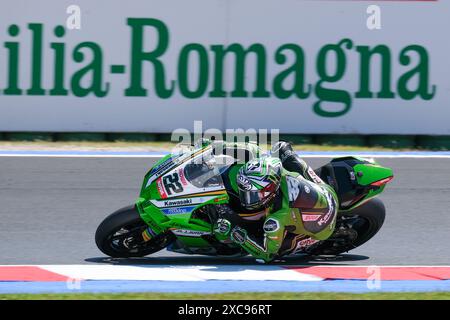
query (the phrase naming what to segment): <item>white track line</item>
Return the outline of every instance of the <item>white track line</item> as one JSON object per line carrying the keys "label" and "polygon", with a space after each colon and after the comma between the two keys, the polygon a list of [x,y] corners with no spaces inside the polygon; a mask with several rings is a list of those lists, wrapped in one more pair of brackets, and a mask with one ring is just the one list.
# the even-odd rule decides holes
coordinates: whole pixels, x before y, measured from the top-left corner
{"label": "white track line", "polygon": [[[84,265],[75,264],[73,265],[28,265],[30,267],[35,267],[72,279],[87,280],[148,281],[168,281],[193,282],[215,280],[248,281],[267,281],[271,280],[280,281],[296,281],[300,282],[311,281],[324,281],[328,276],[320,274],[320,269],[324,269],[328,272],[332,269],[337,277],[341,276],[340,272],[346,269],[366,269],[369,278],[375,268],[382,271],[391,268],[405,271],[405,274],[417,272],[414,268],[429,269],[431,273],[435,269],[443,269],[447,270],[442,274],[447,274],[450,270],[450,266],[377,266],[371,265],[363,266],[359,265],[353,266],[314,266],[298,265],[294,266],[272,265],[216,265],[200,266],[196,265],[188,266],[158,265]],[[5,267],[11,272],[11,268],[18,267],[23,267],[27,265],[9,265],[7,266],[0,266],[0,280],[1,276],[2,268]],[[318,274],[310,273],[310,270],[315,270],[319,272]]]}
{"label": "white track line", "polygon": [[32,157],[55,158],[153,158],[157,159],[161,158],[166,155],[111,155],[107,155],[85,154],[81,155],[73,154],[0,154],[0,157]]}

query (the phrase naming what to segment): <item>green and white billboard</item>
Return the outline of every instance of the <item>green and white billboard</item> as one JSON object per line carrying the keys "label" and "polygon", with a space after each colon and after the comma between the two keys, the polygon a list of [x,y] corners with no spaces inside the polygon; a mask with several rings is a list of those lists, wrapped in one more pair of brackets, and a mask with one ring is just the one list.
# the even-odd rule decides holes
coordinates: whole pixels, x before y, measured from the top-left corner
{"label": "green and white billboard", "polygon": [[192,128],[194,120],[204,120],[203,128],[278,128],[284,133],[450,134],[450,58],[450,41],[446,41],[450,23],[450,3],[442,1],[426,2],[373,2],[380,7],[380,29],[368,29],[367,1],[274,1],[264,0],[228,1],[213,0],[85,1],[2,1],[0,8],[0,131],[86,131],[109,132],[169,132],[177,128]]}

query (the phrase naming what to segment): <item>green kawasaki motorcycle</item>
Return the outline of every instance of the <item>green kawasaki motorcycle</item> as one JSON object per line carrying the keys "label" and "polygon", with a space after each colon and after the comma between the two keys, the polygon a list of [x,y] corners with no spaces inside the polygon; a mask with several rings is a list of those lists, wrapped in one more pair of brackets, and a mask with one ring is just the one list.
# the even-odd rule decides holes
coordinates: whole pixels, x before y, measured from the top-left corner
{"label": "green kawasaki motorcycle", "polygon": [[[135,204],[118,210],[107,217],[98,227],[95,237],[98,248],[106,255],[117,258],[142,257],[164,249],[179,253],[234,257],[248,255],[245,251],[232,242],[219,242],[212,233],[212,218],[215,205],[229,205],[236,212],[249,233],[261,233],[264,215],[246,213],[239,209],[239,202],[236,182],[229,178],[247,161],[260,155],[260,150],[255,143],[235,143],[231,149],[228,144],[211,142],[187,148],[177,153],[169,154],[156,163],[146,175],[141,189],[140,196]],[[291,245],[282,255],[336,255],[358,247],[370,239],[380,230],[385,218],[385,208],[381,200],[375,197],[383,191],[386,185],[393,177],[393,170],[381,166],[372,160],[356,157],[340,157],[315,170],[321,178],[335,189],[339,199],[340,206],[334,234],[326,240],[301,239],[296,245]],[[286,239],[296,236],[287,232]]]}

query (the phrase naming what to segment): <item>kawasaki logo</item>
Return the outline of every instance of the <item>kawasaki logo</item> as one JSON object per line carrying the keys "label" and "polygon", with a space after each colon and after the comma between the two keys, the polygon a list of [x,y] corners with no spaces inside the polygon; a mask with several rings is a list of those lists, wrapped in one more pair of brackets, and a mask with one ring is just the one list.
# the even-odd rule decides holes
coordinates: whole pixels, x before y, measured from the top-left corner
{"label": "kawasaki logo", "polygon": [[190,199],[185,199],[181,200],[174,200],[164,201],[164,205],[165,207],[174,206],[180,206],[192,204],[192,200]]}
{"label": "kawasaki logo", "polygon": [[158,200],[150,200],[150,202],[154,205],[159,208],[164,208],[175,207],[180,206],[195,205],[207,202],[215,198],[215,196],[211,196],[209,197],[200,197],[181,199]]}
{"label": "kawasaki logo", "polygon": [[[343,39],[335,43],[324,44],[312,57],[306,55],[301,43],[287,43],[270,50],[263,44],[255,43],[247,46],[237,43],[226,45],[218,43],[185,43],[175,55],[175,61],[170,61],[170,66],[176,65],[176,76],[169,76],[167,57],[168,51],[177,49],[171,47],[169,27],[161,20],[150,18],[127,18],[126,24],[130,31],[130,39],[117,39],[118,46],[130,45],[130,56],[117,64],[105,66],[104,59],[107,54],[99,43],[87,41],[74,45],[65,43],[66,31],[63,26],[45,26],[40,23],[30,23],[26,26],[10,25],[6,31],[8,38],[0,47],[0,55],[6,56],[7,66],[0,66],[0,70],[7,70],[5,79],[0,80],[6,86],[0,90],[2,95],[57,96],[87,96],[106,97],[113,86],[111,74],[124,74],[128,81],[126,88],[121,88],[123,96],[134,97],[152,96],[167,100],[177,94],[189,99],[210,98],[258,98],[263,99],[274,97],[281,99],[293,98],[300,100],[312,98],[312,109],[317,115],[325,117],[339,117],[349,112],[355,99],[399,99],[408,100],[419,98],[425,100],[433,99],[437,89],[429,78],[430,59],[426,48],[417,44],[407,45],[398,52],[383,43],[373,46],[355,43],[350,39]],[[224,87],[225,60],[232,62],[231,70],[233,79],[229,91]],[[144,84],[144,73],[150,66],[154,81]],[[23,69],[31,69],[31,79],[23,79]],[[347,75],[356,79],[353,90],[349,88]],[[44,37],[45,28],[53,28],[50,38]],[[43,78],[52,79],[49,87],[43,87]],[[256,65],[255,74],[247,72],[251,63]],[[356,65],[355,73],[348,74],[349,64]],[[306,69],[315,70],[315,77],[306,76]],[[400,74],[394,78],[392,70],[399,70]],[[22,61],[31,61],[30,65],[21,66]],[[374,67],[382,71],[373,74]],[[25,52],[24,47],[31,47],[30,51]],[[18,59],[24,55],[30,59]],[[25,88],[23,82],[31,84]],[[32,43],[25,43],[30,37]]]}

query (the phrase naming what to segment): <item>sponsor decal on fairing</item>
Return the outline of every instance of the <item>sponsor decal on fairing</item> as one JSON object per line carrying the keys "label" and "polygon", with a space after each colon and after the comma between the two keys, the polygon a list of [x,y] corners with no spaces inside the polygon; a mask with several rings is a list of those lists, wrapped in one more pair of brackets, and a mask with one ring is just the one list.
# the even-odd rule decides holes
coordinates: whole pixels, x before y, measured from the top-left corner
{"label": "sponsor decal on fairing", "polygon": [[200,231],[185,229],[174,229],[173,228],[172,233],[178,236],[193,237],[200,237],[204,235],[208,235],[212,233],[205,231]]}
{"label": "sponsor decal on fairing", "polygon": [[195,206],[191,206],[187,207],[180,207],[168,208],[162,209],[163,213],[167,215],[182,214],[188,213],[195,209]]}
{"label": "sponsor decal on fairing", "polygon": [[186,198],[182,199],[164,200],[151,200],[150,202],[154,205],[159,208],[176,207],[177,207],[200,204],[207,202],[215,198],[215,196],[212,196],[208,197],[202,197]]}
{"label": "sponsor decal on fairing", "polygon": [[167,198],[167,194],[164,188],[164,186],[162,182],[162,180],[160,177],[157,181],[157,186],[158,192],[160,195],[162,199],[163,199]]}
{"label": "sponsor decal on fairing", "polygon": [[181,199],[179,200],[170,200],[164,201],[164,207],[181,206],[192,204],[192,199]]}
{"label": "sponsor decal on fairing", "polygon": [[179,178],[183,186],[187,186],[188,184],[188,183],[185,177],[184,173],[184,169],[183,168],[178,171]]}

